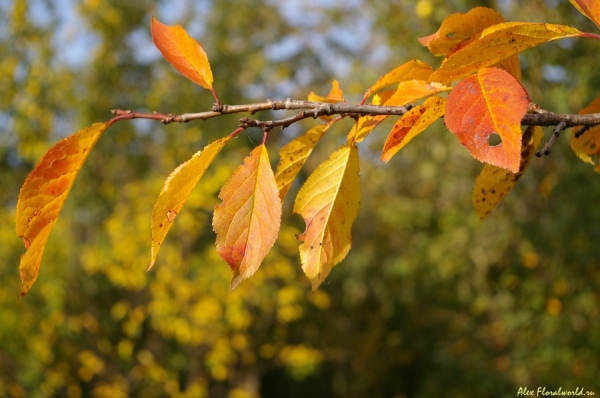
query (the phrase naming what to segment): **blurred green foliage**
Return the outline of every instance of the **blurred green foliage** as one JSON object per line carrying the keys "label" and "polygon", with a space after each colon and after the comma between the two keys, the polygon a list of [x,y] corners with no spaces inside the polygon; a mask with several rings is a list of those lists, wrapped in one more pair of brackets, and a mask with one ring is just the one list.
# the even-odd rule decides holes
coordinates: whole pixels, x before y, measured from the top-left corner
{"label": "blurred green foliage", "polygon": [[[600,236],[600,178],[570,152],[566,138],[559,139],[551,156],[535,161],[506,201],[483,223],[471,209],[471,189],[480,167],[440,124],[417,138],[385,167],[377,161],[387,129],[380,127],[361,148],[364,201],[354,229],[353,250],[314,294],[300,268],[295,237],[304,228],[287,201],[281,237],[257,274],[234,291],[228,291],[230,271],[216,253],[210,218],[219,188],[258,140],[250,134],[233,141],[209,169],[177,220],[152,272],[148,272],[151,209],[168,173],[202,146],[236,128],[236,117],[166,127],[142,121],[119,123],[108,130],[82,170],[49,241],[37,283],[25,298],[19,299],[18,262],[24,247],[14,232],[15,205],[21,183],[46,150],[59,139],[87,125],[110,118],[109,109],[120,108],[180,113],[209,109],[212,97],[180,76],[152,49],[148,27],[151,14],[167,23],[180,23],[202,42],[209,56],[221,101],[232,104],[272,98],[305,98],[310,90],[325,94],[333,77],[341,82],[348,100],[355,101],[377,77],[412,57],[438,64],[415,40],[435,31],[446,15],[480,5],[497,7],[508,20],[532,20],[569,24],[590,32],[597,29],[565,0],[508,1],[374,0],[306,2],[287,0],[153,2],[20,0],[0,3],[0,220],[0,396],[21,397],[300,397],[309,396],[368,397],[515,397],[519,387],[556,389],[581,387],[600,395],[600,254],[597,241]],[[547,44],[522,55],[524,82],[534,101],[551,110],[575,113],[600,93],[600,70],[595,66],[598,43],[585,39]],[[321,144],[300,177],[305,178],[345,134],[349,121]],[[270,139],[272,162],[280,146],[303,129],[294,126]]]}

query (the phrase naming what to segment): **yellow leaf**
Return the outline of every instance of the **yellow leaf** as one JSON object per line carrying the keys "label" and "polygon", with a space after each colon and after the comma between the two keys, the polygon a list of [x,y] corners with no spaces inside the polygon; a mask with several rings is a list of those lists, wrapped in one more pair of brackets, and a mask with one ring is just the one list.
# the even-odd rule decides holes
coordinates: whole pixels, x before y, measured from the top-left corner
{"label": "yellow leaf", "polygon": [[452,88],[438,83],[431,83],[421,80],[412,80],[408,81],[400,82],[395,92],[384,104],[386,106],[403,106],[422,99],[434,94],[452,90]]}
{"label": "yellow leaf", "polygon": [[569,0],[573,5],[576,8],[584,15],[591,20],[596,24],[596,26],[600,28],[600,2],[597,0]]}
{"label": "yellow leaf", "polygon": [[302,243],[299,248],[303,270],[311,282],[313,290],[317,289],[327,276],[333,267],[347,255],[351,245],[351,227],[358,213],[361,196],[359,170],[358,152],[356,147],[345,145],[335,152],[311,174],[297,196],[294,207],[294,212],[302,216],[306,224],[306,231],[297,237]]}
{"label": "yellow leaf", "polygon": [[177,167],[169,176],[166,181],[154,207],[151,222],[152,238],[151,257],[151,261],[149,269],[154,265],[158,252],[175,218],[179,214],[191,192],[212,162],[224,146],[229,141],[230,137],[224,137],[208,145],[201,151],[196,152],[190,159]]}
{"label": "yellow leaf", "polygon": [[[377,116],[366,116],[360,117],[354,127],[350,132],[348,136],[347,141],[349,144],[362,142],[373,130],[373,129],[389,116],[383,115],[379,115]],[[386,102],[395,92],[393,89],[375,94],[370,105],[380,105]]]}
{"label": "yellow leaf", "polygon": [[[592,157],[600,154],[600,126],[594,126],[577,138],[576,139],[577,132],[582,128],[573,129],[570,142],[572,148],[578,157],[583,161],[590,164],[595,165],[594,171],[600,173],[600,164],[597,164]],[[582,110],[579,114],[585,114],[600,113],[600,97],[596,97],[587,107]]]}
{"label": "yellow leaf", "polygon": [[364,98],[367,98],[376,92],[390,85],[404,81],[415,80],[427,80],[433,72],[433,68],[430,66],[418,60],[411,60],[399,66],[390,72],[380,77],[375,84],[368,89],[364,94]]}
{"label": "yellow leaf", "polygon": [[282,201],[283,201],[293,182],[317,143],[331,125],[319,125],[312,128],[304,135],[293,140],[283,147],[279,152],[280,160],[276,170],[275,177],[279,191],[279,195]]}
{"label": "yellow leaf", "polygon": [[332,80],[332,88],[328,95],[325,97],[320,96],[312,92],[309,94],[308,99],[309,101],[320,102],[335,103],[344,101],[344,96],[339,84],[338,80]]}
{"label": "yellow leaf", "polygon": [[482,219],[488,216],[510,191],[526,170],[535,150],[539,145],[543,137],[542,127],[536,126],[534,127],[528,127],[522,137],[522,146],[520,166],[518,173],[513,173],[508,170],[487,164],[483,168],[476,181],[472,197],[474,209],[480,218]]}
{"label": "yellow leaf", "polygon": [[427,99],[423,105],[415,107],[401,117],[393,127],[385,142],[381,157],[381,161],[387,162],[412,139],[434,122],[443,116],[445,112],[446,99],[438,96],[434,96]]}
{"label": "yellow leaf", "polygon": [[583,34],[578,30],[569,26],[540,23],[533,23],[516,22],[498,24],[485,29],[479,35],[477,39],[447,57],[437,71],[432,74],[429,80],[446,84],[471,74],[482,68],[494,65],[511,56],[525,50],[547,42],[569,37],[575,37]]}
{"label": "yellow leaf", "polygon": [[17,204],[16,223],[17,235],[23,239],[27,250],[21,257],[19,269],[22,282],[21,296],[25,295],[37,278],[46,242],[78,173],[94,145],[107,127],[107,123],[98,123],[80,130],[74,134],[60,141],[47,152],[33,171],[29,174],[20,191]]}
{"label": "yellow leaf", "polygon": [[202,47],[197,41],[190,37],[183,27],[178,25],[174,26],[169,26],[161,23],[153,17],[151,21],[151,26],[152,40],[163,56],[176,70],[189,79],[202,87],[212,91],[213,76],[207,56]]}
{"label": "yellow leaf", "polygon": [[213,222],[213,228],[217,236],[216,244],[218,253],[229,265],[233,273],[231,281],[231,289],[235,289],[241,282],[254,274],[275,242],[280,228],[282,207],[274,175],[270,165],[266,147],[262,144],[254,149],[250,155],[245,159],[244,164],[237,169],[221,189],[219,197],[223,202],[215,207]]}

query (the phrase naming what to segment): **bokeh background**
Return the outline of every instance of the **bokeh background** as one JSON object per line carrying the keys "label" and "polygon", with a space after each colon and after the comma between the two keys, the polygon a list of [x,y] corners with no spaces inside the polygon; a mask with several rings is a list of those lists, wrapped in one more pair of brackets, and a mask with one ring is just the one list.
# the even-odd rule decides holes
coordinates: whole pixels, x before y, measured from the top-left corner
{"label": "bokeh background", "polygon": [[[440,397],[516,397],[519,387],[600,391],[600,177],[570,151],[566,132],[548,157],[533,160],[528,172],[490,218],[480,222],[471,208],[471,189],[481,167],[440,123],[418,137],[386,166],[377,161],[387,130],[381,126],[361,146],[362,203],[351,252],[314,294],[301,271],[295,234],[303,231],[302,219],[291,214],[293,191],[286,201],[280,238],[257,274],[233,292],[229,290],[230,270],[215,252],[211,216],[219,188],[260,139],[261,133],[251,131],[230,143],[207,172],[175,223],[152,271],[148,273],[151,209],[168,173],[207,143],[236,129],[238,115],[169,127],[146,121],[120,122],[105,133],[81,171],[48,243],[38,281],[26,297],[19,299],[18,262],[24,246],[14,233],[15,207],[20,185],[47,149],[60,139],[94,122],[108,120],[112,108],[181,113],[207,110],[212,96],[172,70],[150,43],[149,24],[151,15],[168,24],[180,23],[202,43],[209,57],[221,101],[231,104],[289,97],[303,99],[312,91],[325,95],[333,78],[339,79],[348,101],[359,101],[365,89],[384,73],[414,57],[439,66],[415,39],[433,33],[447,15],[481,5],[497,8],[508,20],[560,22],[592,33],[598,29],[564,0],[501,1],[389,0],[261,0],[233,1],[0,0],[0,396],[17,397]],[[533,49],[521,55],[525,84],[533,100],[549,110],[576,113],[600,93],[599,43],[592,40],[565,40]],[[327,134],[300,176],[301,180],[338,145],[352,124],[347,121]],[[276,165],[278,148],[316,122],[312,121],[270,136],[270,157]]]}

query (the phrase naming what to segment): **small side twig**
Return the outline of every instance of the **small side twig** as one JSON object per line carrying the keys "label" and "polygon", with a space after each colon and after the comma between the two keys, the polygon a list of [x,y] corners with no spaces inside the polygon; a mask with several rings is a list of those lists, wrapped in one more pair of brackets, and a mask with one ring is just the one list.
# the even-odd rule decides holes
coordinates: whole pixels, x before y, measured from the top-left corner
{"label": "small side twig", "polygon": [[560,135],[560,134],[567,126],[567,122],[565,121],[561,121],[554,129],[552,135],[548,141],[541,150],[536,152],[536,156],[539,157],[550,154],[550,150],[556,140]]}
{"label": "small side twig", "polygon": [[580,137],[592,127],[590,126],[585,126],[575,132],[574,134],[576,139]]}

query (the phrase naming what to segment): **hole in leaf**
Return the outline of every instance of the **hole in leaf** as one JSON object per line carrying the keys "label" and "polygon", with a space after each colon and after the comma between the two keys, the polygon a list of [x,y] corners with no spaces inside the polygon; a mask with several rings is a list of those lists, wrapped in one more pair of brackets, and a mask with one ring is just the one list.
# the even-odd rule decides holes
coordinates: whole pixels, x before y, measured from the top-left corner
{"label": "hole in leaf", "polygon": [[488,141],[488,145],[492,147],[501,145],[502,144],[502,140],[500,136],[495,132],[494,132],[489,136]]}
{"label": "hole in leaf", "polygon": [[450,32],[446,34],[446,36],[448,39],[452,39],[455,38],[457,34],[454,32]]}

